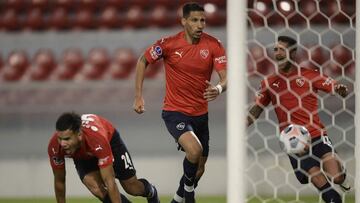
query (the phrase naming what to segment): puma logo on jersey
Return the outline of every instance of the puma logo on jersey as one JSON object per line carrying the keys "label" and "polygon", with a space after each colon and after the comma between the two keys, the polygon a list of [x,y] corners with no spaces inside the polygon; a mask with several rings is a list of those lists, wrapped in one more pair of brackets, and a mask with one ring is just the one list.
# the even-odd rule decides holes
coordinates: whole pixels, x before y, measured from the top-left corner
{"label": "puma logo on jersey", "polygon": [[98,147],[95,148],[95,151],[98,151],[103,149],[99,144]]}
{"label": "puma logo on jersey", "polygon": [[279,88],[279,86],[280,82],[274,82],[272,85],[278,88]]}
{"label": "puma logo on jersey", "polygon": [[183,52],[181,52],[175,51],[175,54],[179,56],[181,59],[182,57]]}

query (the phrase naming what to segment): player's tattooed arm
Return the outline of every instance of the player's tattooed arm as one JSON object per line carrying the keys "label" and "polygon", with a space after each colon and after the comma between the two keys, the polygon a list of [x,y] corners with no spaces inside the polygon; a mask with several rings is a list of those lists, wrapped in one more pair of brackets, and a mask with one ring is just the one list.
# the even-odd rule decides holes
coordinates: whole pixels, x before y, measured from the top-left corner
{"label": "player's tattooed arm", "polygon": [[263,108],[262,107],[258,105],[254,105],[249,111],[247,118],[247,126],[249,126],[260,116],[263,111]]}
{"label": "player's tattooed arm", "polygon": [[334,88],[335,92],[339,94],[340,96],[345,97],[348,95],[348,87],[346,85],[342,84],[336,84]]}

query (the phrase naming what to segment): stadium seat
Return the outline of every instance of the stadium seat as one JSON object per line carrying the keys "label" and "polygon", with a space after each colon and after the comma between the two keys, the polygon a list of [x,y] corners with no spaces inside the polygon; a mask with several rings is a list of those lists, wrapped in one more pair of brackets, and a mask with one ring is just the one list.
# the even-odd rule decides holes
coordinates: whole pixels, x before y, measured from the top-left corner
{"label": "stadium seat", "polygon": [[162,6],[166,7],[167,9],[172,10],[177,9],[175,8],[179,7],[179,2],[174,0],[153,0],[153,3],[155,7]]}
{"label": "stadium seat", "polygon": [[150,11],[149,16],[148,26],[153,27],[169,27],[174,25],[177,23],[177,19],[176,12],[171,10],[167,10],[169,9],[162,5],[157,5]]}
{"label": "stadium seat", "polygon": [[5,81],[17,81],[21,79],[28,68],[29,66],[29,59],[27,54],[25,51],[19,50],[21,51],[14,51],[9,54],[6,64],[2,73],[2,79]]}
{"label": "stadium seat", "polygon": [[94,17],[95,17],[94,13],[89,9],[80,9],[76,11],[74,22],[74,29],[81,29],[79,30],[87,29],[91,29],[95,27],[96,26],[96,22]]}
{"label": "stadium seat", "polygon": [[283,0],[281,1],[276,1],[276,8],[278,13],[280,13],[286,17],[293,14],[295,11],[296,13],[295,6],[295,5],[293,1],[289,0]]}
{"label": "stadium seat", "polygon": [[47,80],[53,71],[56,67],[57,66],[55,57],[53,53],[50,49],[40,49],[35,55],[32,60],[33,64],[29,70],[30,70],[30,78],[31,80],[42,81]]}
{"label": "stadium seat", "polygon": [[295,14],[293,15],[288,17],[288,21],[289,27],[294,28],[292,29],[297,29],[300,28],[298,27],[303,25],[305,28],[304,24],[305,26],[307,22],[305,18],[299,14]]}
{"label": "stadium seat", "polygon": [[129,48],[120,48],[116,50],[115,51],[113,55],[111,64],[109,72],[112,79],[124,79],[129,77],[135,67],[137,60],[137,59],[133,51]]}
{"label": "stadium seat", "polygon": [[299,11],[307,17],[309,17],[315,13],[318,12],[317,7],[316,1],[314,0],[300,0],[302,1],[298,1],[298,7]]}
{"label": "stadium seat", "polygon": [[120,20],[121,20],[118,14],[116,7],[112,6],[108,6],[102,10],[99,19],[99,28],[104,29],[108,29],[119,28],[119,26],[124,23],[121,23]]}
{"label": "stadium seat", "polygon": [[143,10],[138,6],[131,6],[127,11],[125,15],[125,19],[124,26],[126,28],[139,28],[143,27],[147,25],[146,19],[144,15]]}
{"label": "stadium seat", "polygon": [[310,50],[310,57],[311,61],[312,61],[319,65],[323,65],[325,63],[330,60],[330,52],[327,50],[319,46],[315,47]]}
{"label": "stadium seat", "polygon": [[263,58],[265,59],[263,59],[256,63],[256,72],[262,75],[263,76],[267,76],[275,72],[275,66],[271,59]]}
{"label": "stadium seat", "polygon": [[49,0],[30,0],[30,5],[28,6],[32,9],[41,9],[39,10],[44,11],[48,9],[50,5],[50,4]]}
{"label": "stadium seat", "polygon": [[63,53],[59,65],[53,74],[54,76],[53,78],[57,80],[70,80],[74,79],[74,78],[83,67],[84,63],[84,59],[81,50],[76,48],[67,48]]}
{"label": "stadium seat", "polygon": [[28,5],[27,6],[27,1],[21,0],[5,0],[4,3],[4,7],[7,9],[12,9],[16,11],[19,11],[27,7]]}
{"label": "stadium seat", "polygon": [[25,19],[25,28],[31,30],[39,30],[45,28],[45,23],[44,19],[43,14],[40,8],[35,8],[28,10],[28,12]]}
{"label": "stadium seat", "polygon": [[83,9],[93,11],[98,8],[101,1],[97,0],[78,0],[77,5],[76,5],[78,9]]}
{"label": "stadium seat", "polygon": [[104,48],[94,48],[90,50],[88,54],[86,63],[83,68],[81,74],[83,75],[79,77],[79,79],[92,80],[97,80],[102,79],[103,76],[109,67],[110,63],[110,57],[107,50]]}
{"label": "stadium seat", "polygon": [[128,0],[104,0],[103,3],[104,6],[107,7],[114,7],[121,10],[128,8]]}
{"label": "stadium seat", "polygon": [[206,16],[206,21],[209,26],[220,26],[226,24],[226,13],[223,11],[218,9],[218,7],[214,4],[208,3],[204,5],[205,12]]}
{"label": "stadium seat", "polygon": [[342,65],[345,65],[351,61],[352,61],[353,57],[352,56],[352,51],[340,44],[332,48],[332,54],[334,61]]}
{"label": "stadium seat", "polygon": [[320,1],[319,4],[320,10],[325,16],[330,17],[338,13],[339,13],[340,9],[338,4],[337,1],[338,0],[328,0],[324,1]]}
{"label": "stadium seat", "polygon": [[321,24],[328,25],[329,23],[329,18],[327,18],[324,14],[320,13],[315,14],[317,15],[311,17],[310,20],[310,25],[315,26],[319,25],[317,24]]}
{"label": "stadium seat", "polygon": [[263,27],[265,24],[265,17],[261,15],[253,9],[252,9],[248,11],[248,19],[250,20],[250,24],[256,27]]}
{"label": "stadium seat", "polygon": [[66,29],[70,27],[70,23],[68,15],[68,10],[63,7],[57,7],[51,12],[48,21],[48,27],[51,29],[57,30],[61,30]]}
{"label": "stadium seat", "polygon": [[275,12],[271,14],[270,14],[268,18],[267,19],[267,20],[269,27],[273,27],[277,26],[281,27],[285,27],[285,19],[279,14]]}
{"label": "stadium seat", "polygon": [[150,0],[130,0],[129,3],[129,7],[131,7],[135,6],[139,7],[144,10],[144,9],[148,8],[152,6],[153,6],[155,5],[151,2],[148,1]]}
{"label": "stadium seat", "polygon": [[20,21],[18,17],[18,14],[15,9],[6,9],[1,16],[2,21],[2,25],[5,30],[13,31],[16,30],[20,29],[22,26]]}
{"label": "stadium seat", "polygon": [[257,12],[263,16],[267,16],[270,12],[272,12],[274,7],[272,1],[264,0],[256,0],[258,1],[254,1],[254,3],[253,7],[256,11]]}

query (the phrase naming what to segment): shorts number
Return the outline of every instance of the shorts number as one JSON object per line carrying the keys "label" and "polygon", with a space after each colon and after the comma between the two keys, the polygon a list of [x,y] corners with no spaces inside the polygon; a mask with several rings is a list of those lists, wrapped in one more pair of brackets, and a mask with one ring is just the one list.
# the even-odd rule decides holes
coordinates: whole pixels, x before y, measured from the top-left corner
{"label": "shorts number", "polygon": [[131,161],[130,157],[126,151],[125,154],[121,156],[121,159],[124,161],[125,169],[133,169],[133,165]]}
{"label": "shorts number", "polygon": [[332,147],[332,144],[329,138],[330,137],[324,136],[322,136],[323,143],[331,147]]}

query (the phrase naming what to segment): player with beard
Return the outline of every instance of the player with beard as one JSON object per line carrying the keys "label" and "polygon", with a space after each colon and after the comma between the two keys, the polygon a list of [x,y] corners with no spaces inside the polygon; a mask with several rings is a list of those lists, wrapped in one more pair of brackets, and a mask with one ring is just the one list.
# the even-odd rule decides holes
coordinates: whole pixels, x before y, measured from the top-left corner
{"label": "player with beard", "polygon": [[294,61],[296,53],[297,40],[286,36],[279,36],[276,44],[274,48],[274,55],[277,62],[277,72],[261,81],[261,88],[256,97],[256,103],[249,111],[248,120],[248,126],[252,124],[260,115],[265,107],[271,102],[275,108],[275,112],[278,118],[280,131],[290,124],[297,124],[306,127],[311,135],[312,141],[312,146],[308,153],[301,155],[288,155],[296,176],[300,183],[305,184],[310,181],[320,192],[323,200],[327,203],[340,203],[342,200],[338,192],[333,188],[327,179],[340,186],[343,191],[350,191],[350,186],[346,178],[346,172],[335,151],[324,127],[320,120],[318,112],[318,97],[317,92],[322,91],[328,93],[336,93],[345,98],[348,93],[348,88],[344,85],[321,73],[321,71],[313,70],[301,67]]}
{"label": "player with beard", "polygon": [[[161,39],[147,49],[139,59],[136,68],[136,76],[134,110],[140,114],[144,112],[144,100],[142,94],[144,75],[145,69],[149,63],[154,63],[158,60],[163,59],[165,65],[166,85],[166,93],[163,107],[162,116],[168,130],[175,140],[185,152],[185,157],[183,161],[183,175],[180,180],[179,187],[172,201],[173,203],[185,201],[187,203],[195,202],[194,194],[194,190],[200,178],[204,172],[209,150],[208,106],[208,102],[217,98],[222,92],[226,90],[226,61],[225,50],[220,41],[206,33],[202,32],[205,27],[205,15],[204,8],[196,3],[188,3],[183,6],[183,15],[181,19],[184,30],[175,35]],[[209,82],[214,69],[217,73],[220,80],[217,85],[213,85]]]}

